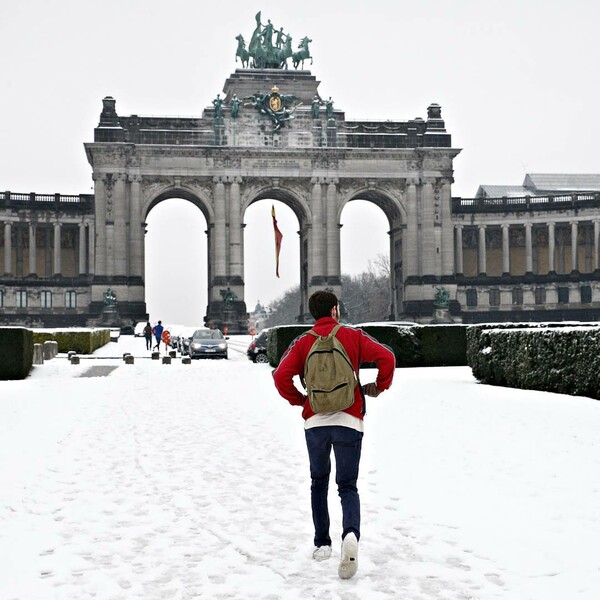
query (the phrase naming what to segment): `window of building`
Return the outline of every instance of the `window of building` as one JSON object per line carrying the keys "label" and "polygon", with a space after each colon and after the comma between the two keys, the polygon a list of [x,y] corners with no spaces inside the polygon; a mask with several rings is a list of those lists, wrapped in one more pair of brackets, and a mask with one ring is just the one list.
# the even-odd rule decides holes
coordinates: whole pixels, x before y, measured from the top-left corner
{"label": "window of building", "polygon": [[16,307],[19,308],[26,308],[28,303],[27,302],[27,291],[23,290],[17,290],[16,293]]}
{"label": "window of building", "polygon": [[523,292],[522,288],[513,288],[512,291],[512,304],[515,305],[522,305],[523,303]]}
{"label": "window of building", "polygon": [[466,290],[466,302],[468,307],[473,307],[477,306],[478,302],[477,301],[477,291],[475,288],[471,288]]}
{"label": "window of building", "polygon": [[4,291],[2,290],[0,290],[0,307],[4,307]]}
{"label": "window of building", "polygon": [[65,307],[68,308],[76,308],[77,306],[77,293],[74,291],[67,291],[65,294]]}
{"label": "window of building", "polygon": [[496,288],[494,288],[489,290],[489,302],[490,306],[499,306],[500,304],[500,290]]}
{"label": "window of building", "polygon": [[535,304],[540,305],[545,304],[546,302],[546,288],[544,287],[536,287],[534,290],[534,300]]}
{"label": "window of building", "polygon": [[52,306],[52,292],[50,291],[41,291],[40,296],[40,304],[41,308],[51,308]]}
{"label": "window of building", "polygon": [[592,301],[592,291],[591,286],[581,286],[580,290],[581,298],[581,303],[591,303]]}
{"label": "window of building", "polygon": [[565,304],[569,303],[569,288],[567,287],[558,287],[558,303],[561,304]]}

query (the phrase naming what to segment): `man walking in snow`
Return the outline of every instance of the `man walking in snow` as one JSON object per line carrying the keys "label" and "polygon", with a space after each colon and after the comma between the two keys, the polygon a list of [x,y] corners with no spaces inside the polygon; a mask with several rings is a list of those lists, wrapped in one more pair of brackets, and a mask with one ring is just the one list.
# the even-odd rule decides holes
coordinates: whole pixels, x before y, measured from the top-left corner
{"label": "man walking in snow", "polygon": [[[314,335],[307,332],[295,339],[282,357],[278,367],[273,373],[274,383],[280,395],[293,405],[301,406],[310,465],[311,481],[311,501],[313,521],[315,529],[313,559],[324,560],[331,556],[330,522],[327,499],[331,466],[330,455],[333,447],[336,465],[336,481],[341,502],[343,516],[342,549],[338,573],[341,578],[348,579],[356,573],[358,565],[358,542],[360,538],[360,502],[357,486],[363,431],[363,419],[365,412],[364,394],[375,397],[391,386],[395,365],[395,357],[391,349],[381,344],[361,330],[341,325],[335,334],[345,350],[353,369],[357,374],[361,362],[375,363],[378,371],[376,381],[354,389],[354,402],[346,409],[334,412],[315,413],[306,395],[298,390],[293,382],[293,376],[303,377],[306,360],[312,347],[318,340]],[[327,291],[317,291],[309,298],[309,309],[315,320],[313,331],[320,336],[328,336],[339,323],[340,315],[338,299],[335,294]]]}

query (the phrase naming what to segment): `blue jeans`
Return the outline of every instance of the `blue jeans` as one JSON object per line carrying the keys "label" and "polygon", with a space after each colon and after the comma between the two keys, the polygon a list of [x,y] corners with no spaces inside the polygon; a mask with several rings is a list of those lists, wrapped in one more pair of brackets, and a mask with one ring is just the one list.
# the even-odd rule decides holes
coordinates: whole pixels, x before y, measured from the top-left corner
{"label": "blue jeans", "polygon": [[314,543],[317,547],[332,544],[329,532],[330,522],[327,498],[331,466],[330,456],[332,447],[335,455],[336,465],[336,480],[343,513],[343,538],[350,532],[354,532],[357,538],[360,539],[360,502],[357,485],[363,433],[350,428],[339,426],[325,426],[306,429],[305,434],[310,464],[311,482],[311,501],[313,520],[315,531]]}

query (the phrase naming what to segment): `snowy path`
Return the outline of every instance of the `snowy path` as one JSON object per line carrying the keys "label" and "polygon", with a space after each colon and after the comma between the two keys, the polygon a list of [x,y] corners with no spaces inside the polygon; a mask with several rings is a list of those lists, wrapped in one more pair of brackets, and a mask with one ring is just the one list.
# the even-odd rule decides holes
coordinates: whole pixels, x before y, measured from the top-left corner
{"label": "snowy path", "polygon": [[[308,468],[299,413],[274,393],[268,365],[253,365],[245,356],[246,338],[232,339],[229,361],[195,361],[190,366],[140,359],[130,366],[119,360],[84,360],[76,367],[60,357],[37,368],[25,382],[0,382],[0,600],[80,600],[247,599],[426,599],[595,600],[600,596],[600,479],[599,404],[590,400],[477,385],[466,368],[397,370],[394,389],[369,403],[360,486],[364,513],[359,574],[349,582],[337,579],[337,561],[312,562]],[[142,357],[144,340],[123,337],[95,354],[120,357],[126,350]],[[118,366],[109,376],[88,378],[78,376],[98,363]],[[336,492],[331,486],[332,536],[340,536],[340,517]],[[373,378],[370,371],[363,372],[364,383]]]}

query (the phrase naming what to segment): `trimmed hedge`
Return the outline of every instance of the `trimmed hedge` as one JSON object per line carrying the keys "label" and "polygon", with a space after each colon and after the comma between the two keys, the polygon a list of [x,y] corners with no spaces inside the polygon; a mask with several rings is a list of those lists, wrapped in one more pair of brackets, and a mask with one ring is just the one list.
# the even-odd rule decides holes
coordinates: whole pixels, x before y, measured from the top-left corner
{"label": "trimmed hedge", "polygon": [[[403,327],[392,325],[364,325],[359,328],[376,340],[390,347],[396,356],[396,367],[411,367],[430,366],[467,365],[466,346],[466,334],[467,326],[459,325],[446,325]],[[269,332],[267,355],[269,362],[273,368],[277,366],[282,355],[295,338],[312,327],[312,325],[294,325],[292,326],[272,327]],[[361,367],[374,366],[371,364],[365,364]]]}
{"label": "trimmed hedge", "polygon": [[477,380],[487,384],[584,396],[600,399],[600,327],[545,327],[490,329],[470,328],[468,333],[469,347],[469,363]]}
{"label": "trimmed hedge", "polygon": [[467,366],[467,343],[466,339],[467,325],[427,325],[413,328],[419,344],[421,360],[418,366]]}
{"label": "trimmed hedge", "polygon": [[[420,366],[422,360],[418,337],[415,334],[416,327],[404,327],[381,325],[364,325],[359,328],[381,343],[390,347],[394,353],[396,358],[396,367],[411,367]],[[366,363],[360,367],[373,367],[374,363]]]}
{"label": "trimmed hedge", "polygon": [[29,375],[33,361],[33,338],[31,330],[23,328],[10,328],[0,328],[0,380],[17,380],[24,379]]}
{"label": "trimmed hedge", "polygon": [[33,337],[34,343],[41,343],[51,340],[58,342],[58,351],[62,353],[66,353],[73,350],[79,354],[91,354],[97,349],[110,342],[110,329],[104,329],[59,330],[58,331],[37,329],[33,331]]}
{"label": "trimmed hedge", "polygon": [[273,327],[269,329],[267,348],[267,357],[270,365],[274,367],[278,365],[283,354],[290,344],[301,334],[311,329],[312,325],[306,324],[301,325],[293,325]]}

